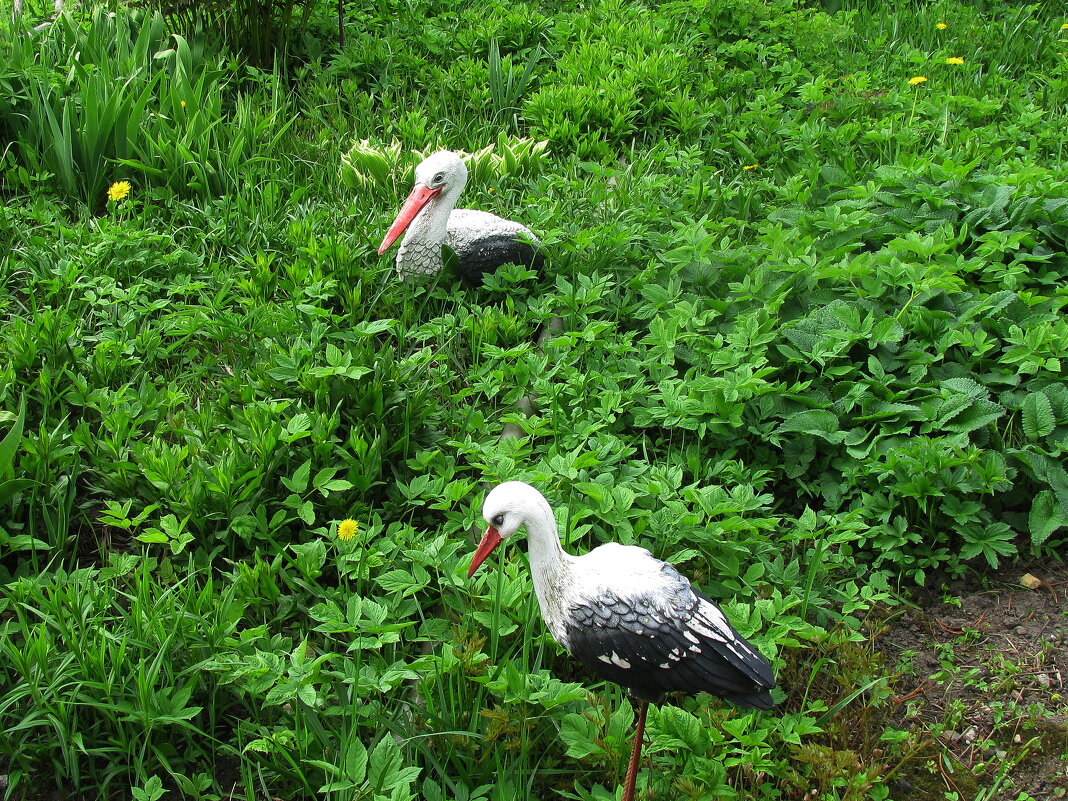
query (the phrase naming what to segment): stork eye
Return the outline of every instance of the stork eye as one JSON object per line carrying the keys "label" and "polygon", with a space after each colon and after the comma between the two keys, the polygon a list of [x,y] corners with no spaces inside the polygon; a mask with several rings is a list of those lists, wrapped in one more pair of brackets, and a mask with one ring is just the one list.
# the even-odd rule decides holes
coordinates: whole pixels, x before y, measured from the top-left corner
{"label": "stork eye", "polygon": [[445,179],[444,173],[439,172],[434,176],[433,181],[435,184],[439,183],[443,183]]}
{"label": "stork eye", "polygon": [[505,516],[503,513],[497,515],[492,518],[491,522],[493,526],[498,527],[502,526],[505,520]]}

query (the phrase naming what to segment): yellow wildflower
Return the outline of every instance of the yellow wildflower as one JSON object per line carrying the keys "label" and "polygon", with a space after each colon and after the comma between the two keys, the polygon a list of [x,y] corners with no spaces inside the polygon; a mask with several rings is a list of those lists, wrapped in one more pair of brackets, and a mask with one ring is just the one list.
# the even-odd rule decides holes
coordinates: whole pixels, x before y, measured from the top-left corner
{"label": "yellow wildflower", "polygon": [[759,163],[754,163],[752,164],[744,165],[742,170],[749,171],[754,170],[759,168]]}
{"label": "yellow wildflower", "polygon": [[936,28],[940,30],[943,30],[947,29],[948,25],[943,22],[939,22],[936,24]]}
{"label": "yellow wildflower", "polygon": [[350,519],[345,519],[338,524],[337,535],[338,539],[345,541],[351,540],[357,532],[359,527],[357,521]]}
{"label": "yellow wildflower", "polygon": [[945,59],[947,64],[956,65],[961,65],[965,63],[963,58],[957,57],[949,57]]}
{"label": "yellow wildflower", "polygon": [[180,100],[180,104],[182,109],[186,108],[187,103],[186,102],[185,100]]}
{"label": "yellow wildflower", "polygon": [[1068,22],[1061,24],[1061,30],[1068,30]]}
{"label": "yellow wildflower", "polygon": [[916,86],[923,83],[928,81],[928,78],[924,76],[915,76],[908,80],[909,85]]}
{"label": "yellow wildflower", "polygon": [[108,200],[112,202],[117,202],[127,197],[131,189],[131,183],[125,180],[112,183],[107,192]]}

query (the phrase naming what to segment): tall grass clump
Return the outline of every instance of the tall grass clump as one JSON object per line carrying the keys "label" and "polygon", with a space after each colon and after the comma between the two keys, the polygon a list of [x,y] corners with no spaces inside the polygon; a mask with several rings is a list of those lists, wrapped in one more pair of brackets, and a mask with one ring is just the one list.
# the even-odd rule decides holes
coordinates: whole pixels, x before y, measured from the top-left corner
{"label": "tall grass clump", "polygon": [[250,164],[275,158],[277,142],[288,124],[278,89],[264,97],[239,96],[234,103],[234,76],[223,56],[206,53],[202,44],[168,32],[161,14],[123,9],[111,12],[99,7],[86,24],[67,14],[40,30],[12,26],[0,30],[5,51],[3,70],[12,75],[0,104],[1,124],[13,139],[12,154],[27,176],[49,176],[58,190],[96,210],[102,205],[107,184],[121,178],[132,178],[142,186],[164,185],[179,193],[209,196],[236,189]]}

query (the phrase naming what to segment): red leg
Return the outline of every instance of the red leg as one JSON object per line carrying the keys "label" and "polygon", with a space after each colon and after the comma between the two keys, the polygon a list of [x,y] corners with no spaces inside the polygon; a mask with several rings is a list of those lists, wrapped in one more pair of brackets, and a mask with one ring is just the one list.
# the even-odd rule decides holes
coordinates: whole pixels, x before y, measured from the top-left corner
{"label": "red leg", "polygon": [[643,743],[645,723],[648,704],[645,700],[640,703],[631,756],[626,776],[622,801],[633,801],[639,762]]}

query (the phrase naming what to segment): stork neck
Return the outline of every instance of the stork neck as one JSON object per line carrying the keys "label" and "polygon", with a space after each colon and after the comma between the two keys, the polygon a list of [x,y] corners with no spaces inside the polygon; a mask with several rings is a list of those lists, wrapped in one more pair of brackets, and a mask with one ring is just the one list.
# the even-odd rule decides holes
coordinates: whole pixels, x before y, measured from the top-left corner
{"label": "stork neck", "polygon": [[555,621],[559,620],[564,591],[568,585],[571,561],[575,558],[565,552],[560,541],[557,525],[551,507],[543,498],[538,498],[539,503],[528,512],[526,523],[528,550],[532,579],[543,617],[553,630]]}
{"label": "stork neck", "polygon": [[434,274],[442,269],[441,245],[446,241],[448,219],[455,206],[463,187],[459,185],[450,188],[428,202],[411,223],[401,243],[396,260],[397,271],[403,274]]}

